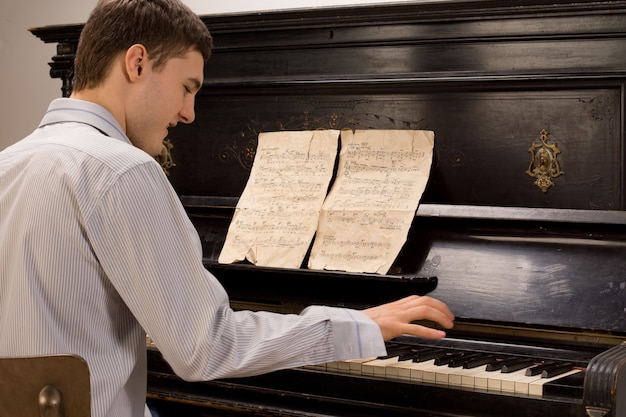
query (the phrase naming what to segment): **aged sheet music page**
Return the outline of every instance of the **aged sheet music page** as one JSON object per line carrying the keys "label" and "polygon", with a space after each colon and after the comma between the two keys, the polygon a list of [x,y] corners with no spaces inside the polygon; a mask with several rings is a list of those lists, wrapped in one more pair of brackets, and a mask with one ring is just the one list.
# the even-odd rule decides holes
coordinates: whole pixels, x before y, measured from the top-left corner
{"label": "aged sheet music page", "polygon": [[330,192],[323,205],[317,233],[308,265],[310,269],[321,269],[384,274],[388,272],[404,243],[429,177],[434,145],[434,132],[421,130],[341,130],[341,149],[337,177]]}
{"label": "aged sheet music page", "polygon": [[338,149],[339,130],[320,130],[316,131],[284,131],[259,134],[257,151],[248,182],[239,200],[219,259],[219,263],[232,263],[246,259],[255,265],[273,267],[300,268],[313,238],[318,222],[319,213],[331,180]]}

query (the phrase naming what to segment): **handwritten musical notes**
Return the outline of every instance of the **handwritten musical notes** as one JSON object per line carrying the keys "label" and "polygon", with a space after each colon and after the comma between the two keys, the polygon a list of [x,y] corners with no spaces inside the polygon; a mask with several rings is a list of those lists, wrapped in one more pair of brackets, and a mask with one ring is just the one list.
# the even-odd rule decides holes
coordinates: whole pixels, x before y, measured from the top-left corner
{"label": "handwritten musical notes", "polygon": [[410,130],[342,130],[338,172],[330,193],[326,196],[336,157],[339,131],[334,130],[263,133],[259,135],[259,145],[250,177],[236,209],[219,262],[230,263],[245,259],[260,266],[300,268],[315,234],[315,238],[307,268],[386,274],[403,246],[429,176],[434,144],[433,131]]}
{"label": "handwritten musical notes", "polygon": [[337,178],[322,207],[317,233],[308,264],[310,269],[323,269],[387,274],[405,241],[429,176],[434,144],[434,135],[433,131],[411,130],[341,130],[341,148]]}
{"label": "handwritten musical notes", "polygon": [[320,131],[272,132],[260,133],[254,162],[248,182],[240,198],[231,223],[224,246],[218,260],[221,264],[245,260],[260,266],[300,268],[316,229],[320,210],[328,189],[337,155],[339,130],[320,130]]}

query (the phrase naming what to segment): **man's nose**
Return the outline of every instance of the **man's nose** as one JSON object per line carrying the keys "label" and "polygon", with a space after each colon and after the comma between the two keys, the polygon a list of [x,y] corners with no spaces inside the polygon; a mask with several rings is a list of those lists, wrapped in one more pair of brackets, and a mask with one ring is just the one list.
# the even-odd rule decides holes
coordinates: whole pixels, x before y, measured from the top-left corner
{"label": "man's nose", "polygon": [[179,117],[181,122],[188,124],[192,123],[195,119],[195,101],[192,97],[192,99],[186,101],[183,107],[179,113]]}

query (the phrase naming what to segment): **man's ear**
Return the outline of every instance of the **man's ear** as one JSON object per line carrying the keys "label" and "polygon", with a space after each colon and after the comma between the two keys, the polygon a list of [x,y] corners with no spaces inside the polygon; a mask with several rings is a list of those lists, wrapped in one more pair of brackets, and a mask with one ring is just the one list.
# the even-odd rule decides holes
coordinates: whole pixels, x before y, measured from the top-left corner
{"label": "man's ear", "polygon": [[148,63],[148,53],[144,45],[140,44],[135,44],[127,49],[125,56],[125,71],[129,81],[134,82],[139,80],[147,67]]}

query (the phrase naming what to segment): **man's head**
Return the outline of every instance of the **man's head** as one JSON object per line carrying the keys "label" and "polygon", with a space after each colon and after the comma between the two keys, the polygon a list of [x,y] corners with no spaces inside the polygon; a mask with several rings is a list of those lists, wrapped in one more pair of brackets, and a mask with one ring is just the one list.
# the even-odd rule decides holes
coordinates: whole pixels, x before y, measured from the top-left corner
{"label": "man's head", "polygon": [[105,77],[115,58],[134,44],[144,45],[153,61],[153,68],[158,70],[170,58],[183,55],[191,49],[198,50],[206,61],[211,56],[212,40],[208,30],[200,18],[185,5],[178,0],[99,0],[82,30],[74,65],[74,78],[73,87],[74,91],[98,87]]}
{"label": "man's head", "polygon": [[97,103],[109,110],[120,124],[133,144],[155,157],[162,151],[162,141],[168,134],[167,130],[180,122],[189,124],[195,119],[194,103],[195,95],[202,84],[204,63],[211,54],[212,40],[208,30],[199,17],[178,0],[100,0],[82,30],[75,61],[75,76],[72,97]]}

